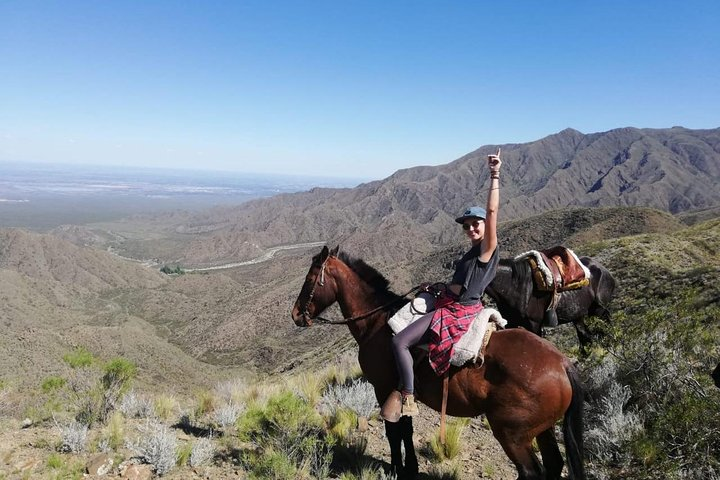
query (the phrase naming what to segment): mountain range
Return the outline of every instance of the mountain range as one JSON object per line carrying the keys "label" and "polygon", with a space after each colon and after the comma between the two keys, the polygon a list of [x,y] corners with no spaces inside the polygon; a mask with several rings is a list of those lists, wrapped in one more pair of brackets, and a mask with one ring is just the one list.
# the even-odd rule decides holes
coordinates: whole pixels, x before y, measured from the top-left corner
{"label": "mountain range", "polygon": [[[503,159],[500,221],[517,220],[551,210],[576,207],[643,206],[675,214],[720,206],[720,129],[699,130],[675,127],[667,129],[621,128],[602,133],[584,134],[570,128],[537,141],[523,144],[486,145],[448,164],[437,166],[420,166],[398,171],[386,179],[362,184],[354,188],[317,188],[304,192],[251,201],[232,207],[225,206],[194,213],[172,220],[154,218],[165,229],[166,237],[176,237],[172,251],[164,255],[163,260],[190,265],[207,265],[256,256],[261,249],[274,245],[318,241],[338,243],[383,261],[393,261],[410,252],[422,255],[431,253],[439,247],[458,241],[457,231],[448,227],[456,215],[471,204],[484,205],[489,180],[485,158],[501,146]],[[133,242],[132,247],[143,249],[142,242]]]}
{"label": "mountain range", "polygon": [[[303,362],[332,361],[332,356],[353,343],[344,328],[297,330],[288,317],[315,250],[284,250],[268,261],[225,270],[176,276],[161,275],[156,267],[168,263],[196,267],[236,262],[260,256],[269,247],[324,241],[365,259],[387,276],[398,293],[422,281],[447,279],[450,260],[467,245],[465,238],[452,219],[469,204],[484,204],[488,182],[485,156],[503,148],[500,243],[503,256],[557,244],[576,247],[607,239],[642,233],[670,233],[718,215],[720,204],[720,129],[693,130],[677,127],[668,129],[625,128],[587,135],[568,129],[532,143],[484,146],[446,165],[416,167],[399,171],[390,177],[351,188],[320,188],[201,211],[133,216],[117,222],[63,227],[44,235],[19,229],[0,229],[0,320],[6,330],[0,341],[0,374],[38,377],[53,372],[66,350],[78,344],[105,355],[124,355],[139,364],[145,382],[190,389],[234,372],[279,372]],[[122,256],[154,262],[156,268],[107,252],[108,248]]]}

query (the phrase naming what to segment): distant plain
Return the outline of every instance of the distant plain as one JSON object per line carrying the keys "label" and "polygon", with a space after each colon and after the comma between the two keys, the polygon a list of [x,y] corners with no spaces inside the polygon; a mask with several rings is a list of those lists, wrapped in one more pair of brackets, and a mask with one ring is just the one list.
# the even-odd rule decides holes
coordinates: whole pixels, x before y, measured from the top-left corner
{"label": "distant plain", "polygon": [[64,225],[84,225],[90,223],[112,221],[138,214],[184,211],[195,211],[222,205],[235,205],[253,199],[308,190],[314,187],[352,187],[361,183],[363,179],[279,175],[193,170],[153,169],[75,165],[0,163],[0,228],[13,227],[45,231]]}

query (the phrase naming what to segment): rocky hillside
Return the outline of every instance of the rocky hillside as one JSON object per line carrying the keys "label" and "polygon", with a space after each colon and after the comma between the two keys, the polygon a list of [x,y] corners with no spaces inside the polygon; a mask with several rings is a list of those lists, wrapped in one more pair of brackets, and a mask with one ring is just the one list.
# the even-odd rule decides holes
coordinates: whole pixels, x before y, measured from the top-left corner
{"label": "rocky hillside", "polygon": [[[167,228],[166,234],[183,237],[171,252],[155,249],[164,260],[194,265],[221,263],[255,255],[258,247],[323,240],[342,244],[385,261],[401,258],[407,251],[423,256],[454,240],[455,232],[448,228],[456,214],[469,204],[484,203],[488,179],[485,156],[497,150],[498,145],[486,145],[448,164],[435,167],[421,166],[398,171],[388,178],[349,189],[318,189],[249,202],[235,207],[217,208],[169,222],[160,220]],[[623,128],[601,133],[583,134],[571,128],[531,143],[502,145],[503,159],[501,220],[521,219],[550,210],[575,207],[642,206],[672,213],[719,206],[720,199],[720,130],[692,130],[676,127],[668,129]],[[137,250],[148,256],[148,243],[135,241],[125,245],[128,251]]]}
{"label": "rocky hillside", "polygon": [[[214,363],[229,365],[246,365],[264,372],[284,370],[308,360],[321,364],[331,359],[338,349],[352,345],[352,341],[345,327],[320,326],[309,329],[296,329],[288,314],[299,292],[316,249],[289,251],[267,262],[205,273],[188,274],[171,279],[166,287],[136,292],[130,304],[135,305],[134,314],[147,320],[167,332],[168,339],[196,357]],[[575,248],[591,242],[641,233],[670,233],[684,227],[675,217],[667,213],[645,208],[619,207],[596,209],[579,208],[554,211],[521,220],[502,223],[500,228],[503,257],[530,249],[562,244]],[[407,256],[388,261],[351,245],[341,244],[340,248],[353,256],[363,258],[389,279],[394,291],[402,292],[423,281],[445,281],[451,273],[449,264],[466,246],[461,230],[457,228],[453,242],[425,256]],[[330,312],[327,316],[339,318],[339,312]]]}
{"label": "rocky hillside", "polygon": [[89,247],[80,247],[51,235],[31,233],[20,229],[1,229],[0,234],[0,320],[3,330],[0,340],[0,379],[31,388],[37,387],[30,379],[42,379],[62,366],[62,356],[77,345],[82,345],[104,359],[120,356],[130,358],[140,366],[144,382],[184,379],[195,383],[217,376],[221,371],[197,361],[181,349],[167,342],[164,331],[137,314],[132,301],[136,296],[165,290],[169,279],[153,269]]}

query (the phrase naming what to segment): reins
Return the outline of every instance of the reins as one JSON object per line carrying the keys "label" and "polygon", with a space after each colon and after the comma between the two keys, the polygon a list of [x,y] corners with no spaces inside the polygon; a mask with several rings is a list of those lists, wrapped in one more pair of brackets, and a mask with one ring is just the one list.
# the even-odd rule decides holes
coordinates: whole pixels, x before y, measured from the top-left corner
{"label": "reins", "polygon": [[314,317],[314,320],[318,320],[320,321],[319,325],[339,325],[351,323],[368,317],[373,314],[403,300],[412,293],[419,290],[422,287],[419,285],[414,287],[401,296],[385,304],[379,306],[369,311],[362,314],[340,320],[335,320],[327,319],[321,316]]}
{"label": "reins", "polygon": [[[316,320],[325,325],[339,325],[346,324],[366,318],[375,313],[403,300],[410,294],[419,290],[423,285],[419,285],[414,287],[404,294],[389,302],[362,314],[340,320],[335,320],[327,319],[321,316],[317,316],[312,320]],[[319,274],[316,278],[304,307],[302,314],[305,318],[310,318],[308,308],[313,299],[317,286],[324,286],[325,280],[325,270],[327,262],[331,256],[328,256],[321,265]]]}

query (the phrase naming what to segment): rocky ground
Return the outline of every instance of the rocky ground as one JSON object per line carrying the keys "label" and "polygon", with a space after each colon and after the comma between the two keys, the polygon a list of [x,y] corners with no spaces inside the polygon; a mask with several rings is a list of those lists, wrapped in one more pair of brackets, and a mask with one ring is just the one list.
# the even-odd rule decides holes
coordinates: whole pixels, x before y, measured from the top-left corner
{"label": "rocky ground", "polygon": [[[133,460],[133,452],[123,447],[109,454],[85,452],[81,454],[59,453],[56,449],[59,439],[59,433],[53,425],[24,426],[20,420],[5,418],[0,420],[0,479],[121,478],[137,480],[156,477],[150,466]],[[462,451],[454,461],[461,478],[483,478],[499,480],[510,480],[516,477],[516,471],[482,420],[478,418],[473,420],[465,429],[462,435]],[[420,474],[417,478],[428,480],[442,478],[442,472],[450,472],[450,463],[440,464],[431,462],[427,449],[430,438],[437,432],[439,424],[439,414],[421,406],[421,413],[414,421],[416,449],[420,463]],[[233,458],[221,458],[217,456],[209,466],[193,467],[188,466],[178,467],[161,477],[170,480],[193,479],[222,479],[245,478],[246,474]],[[366,435],[368,443],[365,456],[387,466],[389,460],[389,451],[384,435],[383,421],[370,419]],[[176,427],[175,431],[180,445],[197,440],[194,436]],[[133,436],[133,426],[128,423],[127,438]],[[90,439],[98,432],[90,432]]]}

